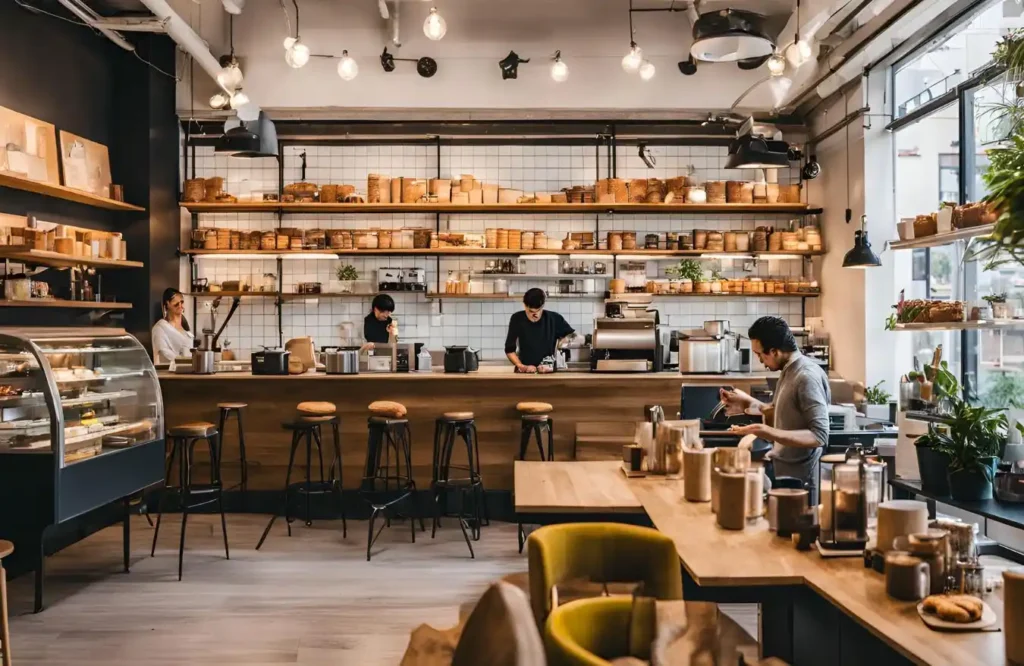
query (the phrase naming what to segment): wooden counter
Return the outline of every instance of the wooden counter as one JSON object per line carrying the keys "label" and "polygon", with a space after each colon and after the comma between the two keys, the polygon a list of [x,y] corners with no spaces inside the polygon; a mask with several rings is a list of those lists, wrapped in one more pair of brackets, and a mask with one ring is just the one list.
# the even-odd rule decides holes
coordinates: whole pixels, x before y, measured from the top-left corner
{"label": "wooden counter", "polygon": [[[252,376],[248,373],[225,373],[210,375],[159,373],[167,425],[199,420],[217,421],[217,402],[240,401],[249,404],[244,414],[250,490],[279,490],[283,485],[288,459],[289,433],[281,429],[281,422],[293,416],[296,403],[308,400],[335,402],[342,420],[343,482],[346,489],[356,488],[365,458],[367,405],[374,400],[394,400],[407,406],[413,438],[413,471],[419,488],[426,488],[430,478],[434,419],[446,411],[473,410],[479,434],[482,473],[487,490],[511,490],[513,486],[513,463],[519,450],[520,422],[515,406],[518,401],[544,401],[554,405],[555,459],[570,460],[576,425],[584,421],[641,421],[645,405],[662,404],[669,415],[678,410],[682,384],[714,386],[728,384],[747,390],[764,382],[765,375],[682,375],[675,373],[609,374],[561,372],[549,375],[524,375],[507,372],[483,371],[471,374],[417,373],[366,373],[355,375]],[[232,420],[228,427],[224,463],[225,481],[232,486],[238,479],[237,428]],[[536,459],[536,448],[527,453]]]}

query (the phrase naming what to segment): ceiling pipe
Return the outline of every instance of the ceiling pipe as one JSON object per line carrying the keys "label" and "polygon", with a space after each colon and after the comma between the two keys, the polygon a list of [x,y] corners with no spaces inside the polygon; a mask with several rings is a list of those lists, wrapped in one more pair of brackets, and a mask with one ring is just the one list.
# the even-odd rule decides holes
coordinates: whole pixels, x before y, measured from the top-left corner
{"label": "ceiling pipe", "polygon": [[400,48],[402,46],[400,36],[399,18],[400,16],[400,0],[396,0],[393,4],[393,10],[390,15],[391,41],[396,48]]}
{"label": "ceiling pipe", "polygon": [[102,18],[79,0],[58,0],[62,5],[88,25],[97,30],[121,48],[127,51],[135,51],[135,46],[126,41],[123,36],[116,32],[96,24]]}
{"label": "ceiling pipe", "polygon": [[[140,0],[155,16],[166,24],[166,32],[183,50],[187,52],[202,69],[216,82],[218,75],[222,69],[218,59],[212,55],[207,44],[180,15],[175,12],[165,0]],[[225,90],[229,95],[234,91]]]}

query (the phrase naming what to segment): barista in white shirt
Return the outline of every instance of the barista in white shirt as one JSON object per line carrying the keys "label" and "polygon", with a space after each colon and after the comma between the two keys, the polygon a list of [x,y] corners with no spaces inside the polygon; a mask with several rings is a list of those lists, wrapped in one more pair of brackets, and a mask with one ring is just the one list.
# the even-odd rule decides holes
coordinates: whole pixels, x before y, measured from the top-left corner
{"label": "barista in white shirt", "polygon": [[162,307],[163,317],[157,321],[153,327],[151,336],[154,359],[155,364],[170,364],[176,357],[189,355],[193,346],[194,338],[187,321],[183,314],[184,306],[184,300],[181,292],[173,288],[167,288],[164,292],[162,298]]}

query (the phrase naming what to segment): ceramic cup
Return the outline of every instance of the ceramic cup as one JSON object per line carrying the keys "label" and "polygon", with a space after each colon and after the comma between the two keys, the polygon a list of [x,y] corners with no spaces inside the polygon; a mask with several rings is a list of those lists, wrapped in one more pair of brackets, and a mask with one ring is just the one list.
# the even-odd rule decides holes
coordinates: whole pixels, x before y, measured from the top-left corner
{"label": "ceramic cup", "polygon": [[889,596],[899,600],[908,601],[918,601],[928,596],[930,589],[930,568],[928,564],[918,557],[912,556],[909,552],[892,550],[887,553],[885,559],[885,569],[886,591]]}

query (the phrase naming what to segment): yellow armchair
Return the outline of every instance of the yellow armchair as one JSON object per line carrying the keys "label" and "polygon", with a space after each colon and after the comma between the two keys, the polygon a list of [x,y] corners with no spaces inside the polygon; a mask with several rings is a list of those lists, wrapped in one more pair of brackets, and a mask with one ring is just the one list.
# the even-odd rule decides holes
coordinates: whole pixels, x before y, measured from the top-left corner
{"label": "yellow armchair", "polygon": [[635,657],[645,661],[650,659],[650,647],[655,637],[654,607],[653,600],[646,598],[636,598],[637,606],[634,611],[634,598],[626,596],[612,596],[576,600],[554,609],[548,617],[545,628],[545,645],[549,666],[608,666],[611,660],[623,657]]}
{"label": "yellow armchair", "polygon": [[584,579],[600,583],[643,583],[637,594],[662,600],[682,599],[681,565],[673,541],[654,529],[615,523],[573,523],[542,527],[531,534],[527,542],[531,604],[539,628],[543,626],[552,608],[552,589],[571,580]]}

